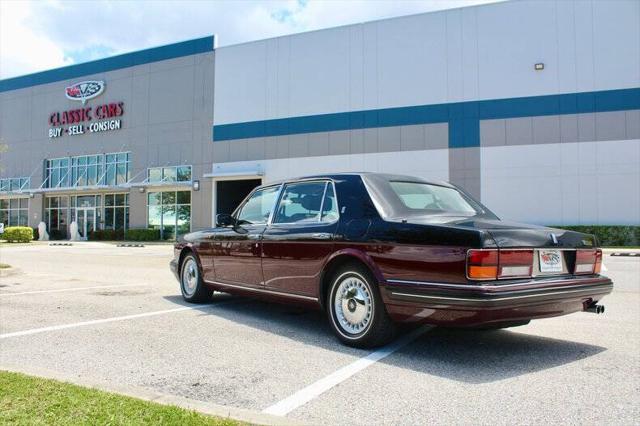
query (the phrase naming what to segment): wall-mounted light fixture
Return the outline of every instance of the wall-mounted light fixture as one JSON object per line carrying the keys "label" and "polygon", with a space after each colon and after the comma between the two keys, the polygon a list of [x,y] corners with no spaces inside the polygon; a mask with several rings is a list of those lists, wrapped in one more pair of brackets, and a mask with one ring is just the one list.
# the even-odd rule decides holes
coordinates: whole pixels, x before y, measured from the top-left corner
{"label": "wall-mounted light fixture", "polygon": [[139,187],[139,192],[141,193],[145,193],[146,189],[145,187]]}
{"label": "wall-mounted light fixture", "polygon": [[194,180],[192,184],[192,187],[194,191],[199,191],[200,187],[200,181],[198,180]]}
{"label": "wall-mounted light fixture", "polygon": [[534,69],[537,71],[544,70],[544,63],[537,63],[534,65]]}

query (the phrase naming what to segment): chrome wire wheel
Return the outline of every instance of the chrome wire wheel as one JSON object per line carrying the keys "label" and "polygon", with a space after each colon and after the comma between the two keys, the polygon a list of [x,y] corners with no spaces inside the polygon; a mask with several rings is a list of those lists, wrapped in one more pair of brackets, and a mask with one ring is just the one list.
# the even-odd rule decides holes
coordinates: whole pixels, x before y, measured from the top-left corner
{"label": "chrome wire wheel", "polygon": [[181,275],[182,279],[182,288],[184,293],[188,298],[194,295],[197,289],[199,277],[198,267],[196,262],[193,257],[188,257],[183,266]]}
{"label": "chrome wire wheel", "polygon": [[335,318],[342,330],[348,335],[354,336],[364,333],[371,323],[373,316],[373,298],[370,290],[363,278],[353,274],[349,274],[343,278],[339,279],[338,287],[334,293],[333,306],[334,306]]}

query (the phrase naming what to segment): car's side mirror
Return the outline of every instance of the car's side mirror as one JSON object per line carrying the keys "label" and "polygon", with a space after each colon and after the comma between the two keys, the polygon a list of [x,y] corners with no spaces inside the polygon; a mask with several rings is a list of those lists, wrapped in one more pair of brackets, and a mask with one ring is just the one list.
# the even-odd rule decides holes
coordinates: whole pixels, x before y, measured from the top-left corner
{"label": "car's side mirror", "polygon": [[235,219],[229,214],[217,214],[216,217],[216,226],[221,227],[235,226]]}

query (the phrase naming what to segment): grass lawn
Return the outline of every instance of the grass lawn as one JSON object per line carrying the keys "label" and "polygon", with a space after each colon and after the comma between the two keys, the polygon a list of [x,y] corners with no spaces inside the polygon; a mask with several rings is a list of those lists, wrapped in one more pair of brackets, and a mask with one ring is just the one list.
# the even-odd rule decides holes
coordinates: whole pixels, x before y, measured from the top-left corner
{"label": "grass lawn", "polygon": [[16,373],[0,371],[0,424],[13,424],[100,425],[157,425],[240,425],[237,421],[209,416],[177,407],[158,404],[129,397],[65,383],[53,380],[34,377]]}

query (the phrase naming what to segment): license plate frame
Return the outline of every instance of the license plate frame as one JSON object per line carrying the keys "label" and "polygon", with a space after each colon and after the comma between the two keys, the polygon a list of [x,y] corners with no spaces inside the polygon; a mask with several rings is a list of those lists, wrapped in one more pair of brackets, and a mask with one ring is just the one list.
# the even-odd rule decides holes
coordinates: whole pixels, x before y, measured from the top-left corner
{"label": "license plate frame", "polygon": [[563,251],[556,249],[538,249],[538,267],[540,274],[545,275],[561,274],[565,272]]}

